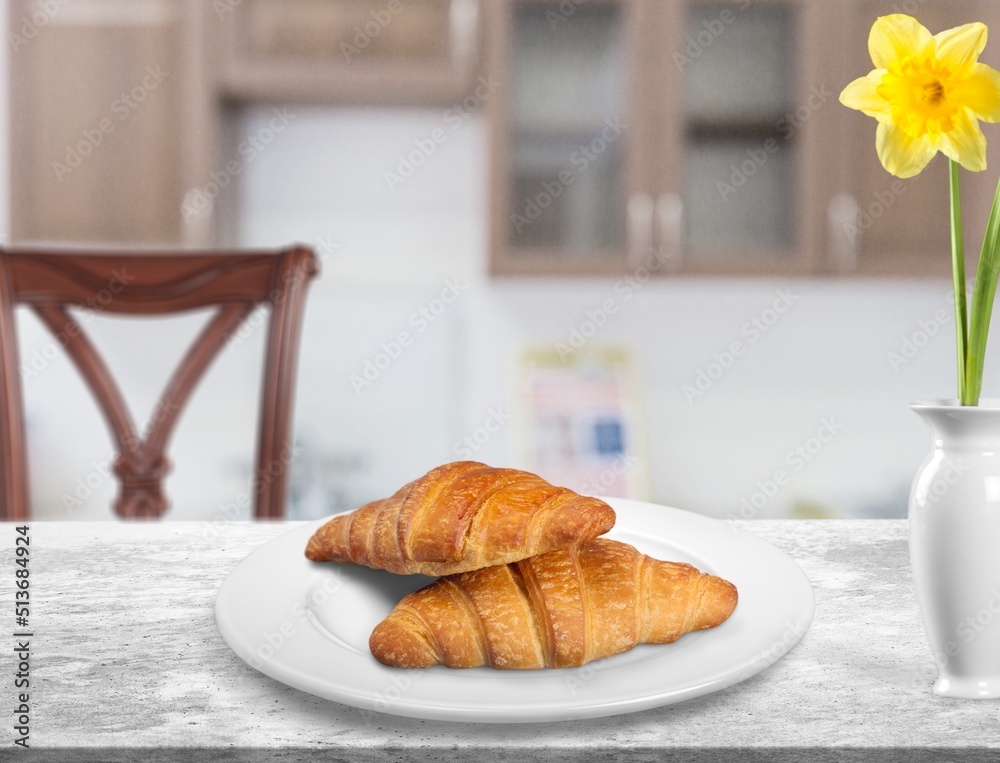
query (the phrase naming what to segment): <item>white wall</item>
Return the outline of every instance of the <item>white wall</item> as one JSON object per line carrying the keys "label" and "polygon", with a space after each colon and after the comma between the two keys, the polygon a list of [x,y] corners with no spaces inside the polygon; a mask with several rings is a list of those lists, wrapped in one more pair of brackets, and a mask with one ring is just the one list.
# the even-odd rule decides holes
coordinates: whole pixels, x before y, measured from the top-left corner
{"label": "white wall", "polygon": [[[837,515],[902,516],[910,479],[930,444],[923,425],[907,406],[912,399],[952,395],[954,362],[950,320],[911,361],[893,368],[888,357],[948,303],[948,284],[942,281],[668,279],[647,284],[626,303],[612,280],[487,279],[486,133],[478,115],[447,133],[448,138],[407,181],[391,190],[384,176],[422,138],[444,124],[440,110],[408,111],[293,109],[290,124],[241,168],[239,243],[274,246],[297,240],[318,245],[325,271],[311,290],[303,339],[296,430],[303,450],[293,466],[295,515],[317,515],[386,494],[429,467],[455,457],[454,442],[480,424],[492,406],[503,405],[516,417],[475,454],[488,463],[520,465],[512,367],[523,345],[560,342],[607,298],[619,300],[619,310],[592,341],[629,345],[640,363],[651,499],[720,516],[740,513],[741,502],[782,469],[790,480],[753,513],[781,517],[806,506]],[[168,484],[176,519],[223,518],[249,480],[262,347],[259,329],[227,350],[198,391],[172,445],[176,467]],[[64,517],[63,506],[111,449],[95,408],[64,361],[57,358],[26,384],[36,513]],[[149,409],[198,320],[178,318],[154,345],[132,322],[98,318],[88,325],[124,379],[136,412]],[[718,354],[738,339],[746,350],[704,395],[690,403],[683,391]],[[413,340],[368,388],[354,389],[351,379],[403,330]],[[108,518],[112,483],[92,476],[99,487],[69,513],[79,518]],[[794,304],[756,341],[742,327],[769,307],[784,289]],[[462,296],[430,325],[413,318],[456,279]],[[785,458],[794,447],[806,445],[829,418],[840,428],[809,462]],[[22,322],[22,354],[29,359],[49,341],[43,329],[28,318]],[[239,126],[245,137],[260,136],[270,118],[268,108],[246,112]],[[985,388],[1000,396],[1000,369],[994,351]]]}
{"label": "white wall", "polygon": [[[649,284],[626,303],[612,280],[489,280],[486,275],[486,129],[476,116],[449,137],[405,183],[391,190],[384,173],[443,122],[441,112],[304,111],[245,174],[243,244],[277,244],[295,237],[330,238],[339,243],[311,300],[309,331],[323,336],[325,367],[303,368],[301,405],[329,411],[328,447],[347,448],[338,425],[346,422],[371,459],[370,486],[390,487],[449,455],[448,443],[476,427],[496,404],[518,413],[510,372],[522,345],[565,342],[573,328],[610,297],[621,306],[594,340],[631,345],[640,362],[647,418],[648,462],[652,499],[721,515],[734,512],[781,469],[790,479],[758,514],[787,515],[797,503],[811,505],[834,514],[902,515],[910,478],[929,444],[922,424],[906,405],[915,398],[951,395],[954,367],[948,283],[942,281],[673,279]],[[392,367],[360,398],[352,398],[345,379],[377,351],[379,342],[409,327],[406,318],[448,279],[456,276],[470,283],[457,305],[419,339],[410,357]],[[705,394],[691,401],[682,390],[735,340],[742,340],[746,351]],[[893,364],[889,357],[928,320],[933,331],[940,309],[949,317],[912,361]],[[514,424],[497,433],[476,456],[495,463],[518,463]],[[743,325],[764,313],[782,290],[790,290],[794,303],[766,333],[744,332]],[[807,460],[787,454],[810,440],[829,418],[838,428],[831,442]],[[247,113],[243,129],[248,136],[259,130],[267,110]],[[360,311],[353,322],[337,304],[346,300]],[[364,299],[354,303],[359,284],[364,284]],[[385,407],[382,395],[403,404]],[[430,359],[436,342],[442,355]]]}

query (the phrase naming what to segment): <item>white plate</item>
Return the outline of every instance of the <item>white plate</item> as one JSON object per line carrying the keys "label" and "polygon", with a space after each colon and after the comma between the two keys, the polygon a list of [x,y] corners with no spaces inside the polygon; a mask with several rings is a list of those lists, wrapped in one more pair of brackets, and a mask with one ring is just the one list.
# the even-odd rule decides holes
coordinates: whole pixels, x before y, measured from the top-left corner
{"label": "white plate", "polygon": [[672,645],[644,645],[580,668],[532,671],[500,671],[487,668],[452,670],[442,666],[420,670],[401,670],[383,666],[372,657],[367,646],[370,632],[403,596],[432,580],[421,576],[400,576],[348,565],[310,562],[302,555],[308,538],[323,521],[298,527],[255,550],[229,574],[218,594],[215,611],[219,630],[232,649],[255,669],[290,686],[330,700],[392,714],[435,720],[493,722],[542,722],[597,717],[637,711],[701,696],[736,684],[774,663],[799,641],[811,622],[814,609],[813,590],[804,574],[791,558],[757,537],[700,515],[646,503],[608,498],[619,519],[609,536],[630,543],[653,557],[692,563],[701,570],[726,578],[738,586],[739,604],[730,619],[715,629],[687,634]]}

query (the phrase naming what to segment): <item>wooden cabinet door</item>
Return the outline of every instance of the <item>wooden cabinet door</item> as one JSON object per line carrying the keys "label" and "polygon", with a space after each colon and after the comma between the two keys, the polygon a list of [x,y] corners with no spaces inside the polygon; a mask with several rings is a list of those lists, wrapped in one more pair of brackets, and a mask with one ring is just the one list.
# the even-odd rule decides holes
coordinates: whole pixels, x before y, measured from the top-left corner
{"label": "wooden cabinet door", "polygon": [[185,125],[180,118],[184,93],[180,46],[181,4],[172,0],[125,0],[97,3],[45,3],[17,0],[9,5],[12,106],[12,237],[15,241],[38,240],[175,243],[181,238]]}
{"label": "wooden cabinet door", "polygon": [[480,0],[215,0],[216,24],[224,50],[223,89],[227,96],[236,99],[296,100],[306,102],[414,104],[450,104],[465,97],[473,84],[480,51]]}

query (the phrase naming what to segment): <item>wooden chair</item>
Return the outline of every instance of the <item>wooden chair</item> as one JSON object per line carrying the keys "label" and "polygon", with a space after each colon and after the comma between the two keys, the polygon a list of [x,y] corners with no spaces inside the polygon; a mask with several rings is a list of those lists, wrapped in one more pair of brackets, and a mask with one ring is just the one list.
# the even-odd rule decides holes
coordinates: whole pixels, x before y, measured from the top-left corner
{"label": "wooden chair", "polygon": [[[0,249],[0,520],[21,520],[30,516],[23,408],[14,309],[18,304],[30,307],[66,349],[97,400],[118,449],[114,469],[122,486],[113,508],[120,517],[137,518],[160,517],[169,507],[160,483],[170,466],[165,451],[179,414],[203,374],[231,335],[258,305],[270,304],[270,311],[254,479],[254,517],[275,518],[284,514],[293,393],[301,322],[307,284],[318,271],[318,263],[311,249],[297,246],[278,251],[112,253],[80,250]],[[167,385],[145,434],[138,432],[120,391],[103,360],[66,307],[72,306],[119,314],[158,315],[214,306],[219,308],[190,348]]]}

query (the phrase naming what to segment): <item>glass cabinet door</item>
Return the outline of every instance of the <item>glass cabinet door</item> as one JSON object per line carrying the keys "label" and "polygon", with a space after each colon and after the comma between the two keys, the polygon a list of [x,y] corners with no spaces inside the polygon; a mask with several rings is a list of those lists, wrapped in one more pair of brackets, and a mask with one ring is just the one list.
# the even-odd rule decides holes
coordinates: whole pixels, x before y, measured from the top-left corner
{"label": "glass cabinet door", "polygon": [[627,149],[629,138],[628,90],[629,68],[627,29],[629,2],[559,3],[543,2],[513,2],[508,5],[506,59],[509,78],[504,115],[507,144],[499,174],[498,200],[507,213],[499,220],[499,245],[509,260],[536,261],[568,260],[581,265],[621,260],[626,249]]}
{"label": "glass cabinet door", "polygon": [[798,4],[793,2],[737,3],[700,2],[687,4],[683,18],[683,49],[675,62],[682,71],[684,151],[679,185],[684,207],[683,244],[685,259],[693,268],[711,261],[744,260],[791,256],[797,243],[799,138],[802,126],[796,118],[796,39]]}
{"label": "glass cabinet door", "polygon": [[662,272],[801,272],[814,267],[825,229],[821,158],[828,114],[837,100],[822,62],[838,44],[822,21],[841,12],[821,0],[504,0],[499,37],[503,42],[497,68],[510,74],[497,126],[494,160],[494,271],[503,272],[542,270],[565,273],[624,272],[656,255]]}

